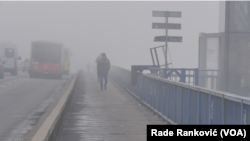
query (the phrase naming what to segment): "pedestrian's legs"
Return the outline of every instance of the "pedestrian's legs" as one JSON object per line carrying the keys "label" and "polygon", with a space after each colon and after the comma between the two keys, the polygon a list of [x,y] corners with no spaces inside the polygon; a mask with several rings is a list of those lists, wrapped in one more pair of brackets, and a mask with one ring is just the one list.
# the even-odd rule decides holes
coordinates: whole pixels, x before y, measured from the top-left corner
{"label": "pedestrian's legs", "polygon": [[99,73],[97,73],[98,82],[99,84],[100,77]]}
{"label": "pedestrian's legs", "polygon": [[105,83],[104,86],[106,90],[106,86],[108,81],[108,74],[105,74],[104,77]]}
{"label": "pedestrian's legs", "polygon": [[105,76],[101,75],[100,76],[100,82],[101,92],[103,89],[103,77]]}

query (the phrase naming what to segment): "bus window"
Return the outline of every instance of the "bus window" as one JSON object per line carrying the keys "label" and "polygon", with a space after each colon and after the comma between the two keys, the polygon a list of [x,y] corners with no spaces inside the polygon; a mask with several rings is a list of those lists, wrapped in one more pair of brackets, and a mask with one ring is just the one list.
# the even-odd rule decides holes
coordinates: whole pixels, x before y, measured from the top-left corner
{"label": "bus window", "polygon": [[69,51],[70,50],[66,49],[65,48],[64,53],[65,58],[68,58],[69,56]]}
{"label": "bus window", "polygon": [[33,47],[32,51],[32,55],[33,61],[42,62],[59,63],[61,62],[61,47],[57,45],[53,44],[43,43],[39,43],[41,44],[35,44]]}
{"label": "bus window", "polygon": [[39,62],[43,62],[44,60],[44,51],[42,47],[43,46],[38,45],[40,44],[35,44],[32,48],[32,61]]}
{"label": "bus window", "polygon": [[53,45],[53,46],[46,48],[46,53],[47,57],[46,58],[46,62],[56,63],[60,63],[61,61],[61,47]]}
{"label": "bus window", "polygon": [[6,58],[13,58],[14,56],[14,50],[10,48],[5,48],[5,54]]}

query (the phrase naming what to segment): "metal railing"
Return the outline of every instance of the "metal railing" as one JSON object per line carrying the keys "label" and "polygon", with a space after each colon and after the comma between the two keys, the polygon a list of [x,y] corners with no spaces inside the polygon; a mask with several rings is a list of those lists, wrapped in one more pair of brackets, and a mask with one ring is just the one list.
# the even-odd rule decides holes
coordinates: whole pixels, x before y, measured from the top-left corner
{"label": "metal railing", "polygon": [[152,73],[148,75],[151,75],[163,78],[174,81],[186,83],[192,85],[197,85],[198,87],[198,78],[199,74],[198,73],[198,69],[193,69],[177,68],[153,68],[151,69]]}
{"label": "metal railing", "polygon": [[248,118],[250,112],[250,98],[238,96],[236,95],[214,90],[187,84],[181,82],[177,82],[169,80],[163,78],[145,74],[140,74],[138,77],[138,82],[135,86],[131,86],[130,83],[131,76],[130,71],[116,66],[112,66],[110,74],[111,77],[145,105],[160,116],[165,119],[169,122],[173,124],[250,124],[250,118]]}
{"label": "metal railing", "polygon": [[148,75],[152,75],[158,77],[165,78],[169,80],[186,83],[187,84],[199,86],[211,89],[220,90],[219,75],[219,70],[205,69],[207,70],[200,70],[197,68],[192,69],[178,68],[151,68],[152,73]]}

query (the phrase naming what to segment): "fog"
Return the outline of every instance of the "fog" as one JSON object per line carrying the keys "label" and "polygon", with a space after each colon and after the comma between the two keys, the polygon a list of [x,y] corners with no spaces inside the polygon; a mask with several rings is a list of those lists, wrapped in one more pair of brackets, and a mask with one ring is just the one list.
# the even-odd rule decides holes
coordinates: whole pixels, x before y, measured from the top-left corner
{"label": "fog", "polygon": [[[42,2],[1,2],[0,13],[0,40],[8,40],[14,43],[18,48],[19,54],[23,60],[30,57],[30,44],[32,40],[39,39],[51,39],[60,41],[66,46],[70,48],[73,55],[71,61],[71,72],[75,72],[79,69],[85,69],[87,61],[95,65],[94,61],[99,54],[105,52],[111,63],[111,64],[125,68],[130,69],[131,65],[152,65],[152,61],[150,55],[149,48],[165,44],[162,42],[154,42],[154,37],[165,35],[165,30],[156,29],[152,29],[152,22],[165,22],[165,18],[156,17],[152,17],[152,11],[182,11],[182,18],[169,18],[169,23],[181,23],[182,30],[169,30],[169,36],[183,36],[183,43],[168,43],[170,49],[172,62],[175,68],[198,68],[198,38],[200,32],[213,33],[218,32],[219,22],[219,2],[172,2],[168,1],[164,2],[85,2],[81,1],[75,2]],[[164,60],[159,60],[163,64]]]}

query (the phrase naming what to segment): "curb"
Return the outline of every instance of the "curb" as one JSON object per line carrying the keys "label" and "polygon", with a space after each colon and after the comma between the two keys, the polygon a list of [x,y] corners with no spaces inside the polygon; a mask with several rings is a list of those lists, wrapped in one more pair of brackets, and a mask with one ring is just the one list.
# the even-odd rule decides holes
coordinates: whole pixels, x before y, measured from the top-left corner
{"label": "curb", "polygon": [[56,105],[50,114],[46,119],[44,122],[37,131],[33,137],[30,141],[44,141],[55,140],[56,137],[59,132],[61,126],[60,121],[62,121],[63,117],[63,114],[67,106],[67,104],[74,88],[76,81],[78,76],[81,71],[79,70],[74,76],[73,80],[71,81],[69,86]]}

